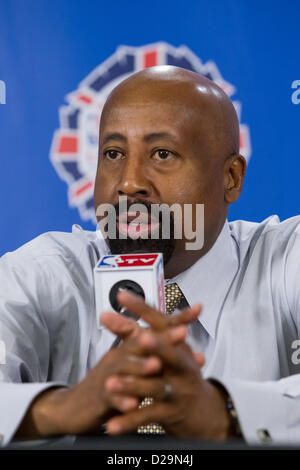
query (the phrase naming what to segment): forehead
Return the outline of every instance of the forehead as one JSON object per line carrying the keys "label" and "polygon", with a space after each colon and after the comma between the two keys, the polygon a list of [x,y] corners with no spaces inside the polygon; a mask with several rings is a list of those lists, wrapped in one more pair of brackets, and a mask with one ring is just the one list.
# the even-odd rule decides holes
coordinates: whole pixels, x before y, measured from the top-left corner
{"label": "forehead", "polygon": [[211,140],[215,127],[217,118],[204,100],[196,103],[190,100],[183,99],[181,97],[155,96],[149,97],[136,96],[126,97],[126,96],[121,99],[114,99],[107,103],[101,118],[100,129],[100,141],[104,140],[107,133],[118,132],[125,134],[129,138],[133,138],[144,137],[145,134],[164,132],[171,134],[179,140],[177,141],[192,143],[195,139],[202,142]]}
{"label": "forehead", "polygon": [[146,133],[147,128],[166,126],[179,130],[187,125],[188,120],[186,115],[191,115],[191,112],[183,106],[178,106],[177,104],[165,102],[164,103],[151,101],[153,102],[143,102],[115,103],[111,105],[101,120],[101,128],[114,127],[122,128],[132,134],[140,133],[144,128]]}

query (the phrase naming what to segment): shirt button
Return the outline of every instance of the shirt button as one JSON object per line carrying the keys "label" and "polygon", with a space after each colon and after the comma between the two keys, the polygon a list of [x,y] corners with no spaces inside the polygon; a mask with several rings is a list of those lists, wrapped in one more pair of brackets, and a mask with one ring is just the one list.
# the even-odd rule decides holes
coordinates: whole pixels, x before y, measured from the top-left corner
{"label": "shirt button", "polygon": [[257,433],[257,436],[260,442],[264,444],[270,444],[272,441],[271,437],[268,431],[269,430],[263,429],[258,429],[256,433]]}

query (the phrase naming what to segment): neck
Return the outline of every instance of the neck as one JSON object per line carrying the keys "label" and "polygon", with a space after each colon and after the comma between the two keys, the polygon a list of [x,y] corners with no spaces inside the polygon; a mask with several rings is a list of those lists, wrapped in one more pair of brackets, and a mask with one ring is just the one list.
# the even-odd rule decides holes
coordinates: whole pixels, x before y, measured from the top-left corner
{"label": "neck", "polygon": [[172,257],[166,265],[164,269],[166,279],[170,279],[176,276],[190,267],[203,256],[204,252],[192,252],[174,253]]}
{"label": "neck", "polygon": [[205,243],[201,250],[187,250],[178,248],[177,250],[175,249],[173,254],[171,258],[164,268],[165,276],[167,279],[171,279],[184,271],[190,267],[195,263],[209,251],[216,241],[224,225],[224,220],[216,230],[213,236],[204,238],[209,239],[209,242]]}

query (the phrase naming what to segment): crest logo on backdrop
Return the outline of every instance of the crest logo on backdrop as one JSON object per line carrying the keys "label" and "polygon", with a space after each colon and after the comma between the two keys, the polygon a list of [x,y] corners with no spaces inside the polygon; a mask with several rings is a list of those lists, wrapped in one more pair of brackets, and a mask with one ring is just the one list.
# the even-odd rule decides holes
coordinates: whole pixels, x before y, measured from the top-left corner
{"label": "crest logo on backdrop", "polygon": [[[209,61],[204,64],[187,46],[174,47],[166,43],[157,43],[140,47],[120,46],[113,55],[93,70],[79,85],[77,89],[65,97],[68,104],[59,108],[60,127],[54,134],[50,154],[50,158],[58,174],[68,185],[68,198],[70,206],[78,209],[82,219],[96,221],[94,212],[93,195],[94,179],[97,165],[98,137],[99,122],[102,108],[110,91],[124,79],[142,69],[157,65],[173,65],[185,68],[200,73],[213,81],[224,90],[232,100],[240,121],[241,119],[241,103],[233,98],[236,92],[235,87],[224,79],[213,61]],[[248,161],[251,151],[249,129],[247,125],[240,123],[240,143],[241,153]]]}

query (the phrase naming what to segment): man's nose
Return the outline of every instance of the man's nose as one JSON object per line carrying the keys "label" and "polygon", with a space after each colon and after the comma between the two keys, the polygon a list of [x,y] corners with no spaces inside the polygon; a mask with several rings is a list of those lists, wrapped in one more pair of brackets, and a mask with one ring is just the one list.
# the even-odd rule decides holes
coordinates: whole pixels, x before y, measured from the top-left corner
{"label": "man's nose", "polygon": [[123,170],[118,188],[118,195],[137,196],[142,196],[149,197],[151,189],[151,184],[147,177],[145,169],[141,162],[128,158]]}

